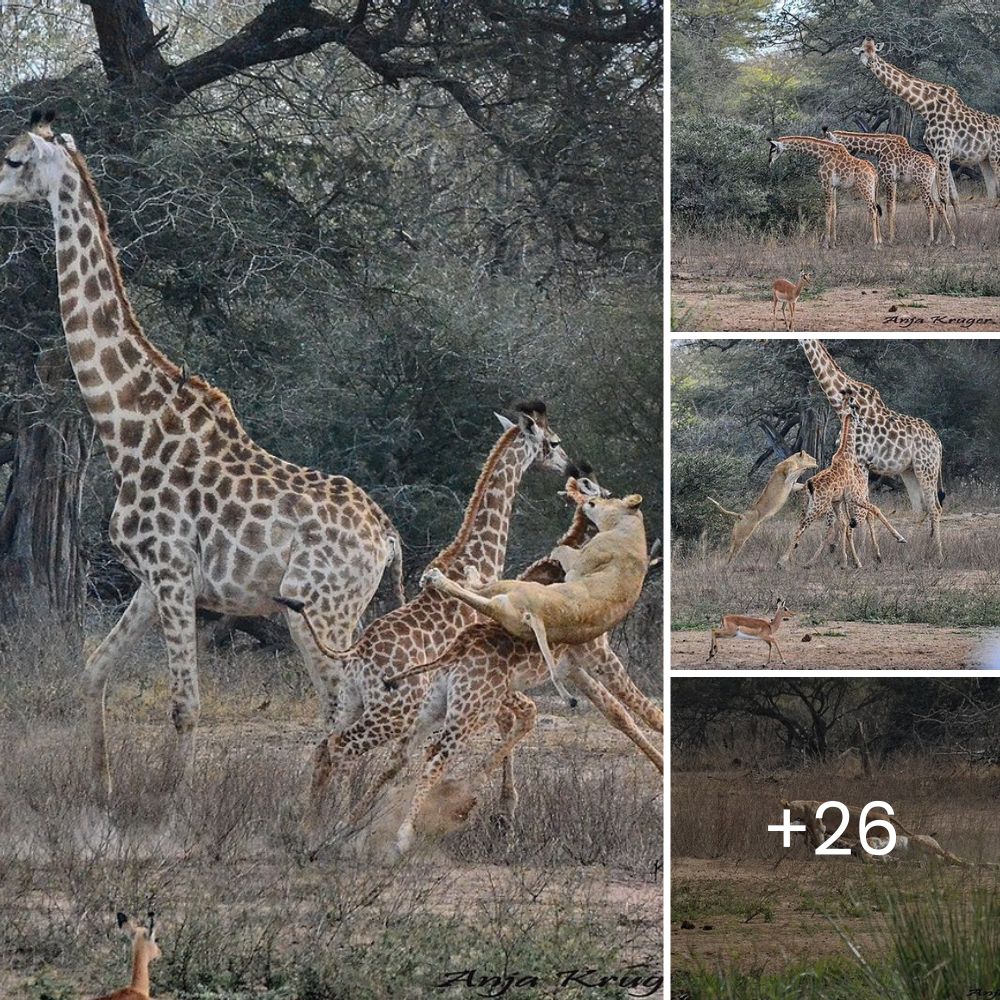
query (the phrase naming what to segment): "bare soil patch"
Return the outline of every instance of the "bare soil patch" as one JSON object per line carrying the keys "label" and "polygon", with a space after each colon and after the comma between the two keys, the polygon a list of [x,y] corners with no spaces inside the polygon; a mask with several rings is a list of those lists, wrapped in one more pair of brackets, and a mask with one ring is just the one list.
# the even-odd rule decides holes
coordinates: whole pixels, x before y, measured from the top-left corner
{"label": "bare soil patch", "polygon": [[1000,268],[1000,213],[972,200],[963,206],[963,234],[958,247],[925,247],[926,227],[921,206],[911,203],[898,206],[896,244],[876,251],[867,241],[859,207],[846,199],[840,213],[837,248],[825,250],[819,246],[821,232],[810,230],[797,237],[753,237],[736,233],[717,237],[683,236],[673,239],[671,255],[671,312],[673,329],[692,331],[785,331],[779,312],[777,324],[772,321],[771,284],[777,276],[794,280],[801,268],[813,270],[813,284],[804,291],[796,311],[796,332],[869,331],[931,333],[953,330],[992,332],[1000,330],[1000,299],[995,278]]}
{"label": "bare soil patch", "polygon": [[[786,662],[782,663],[776,652],[767,666],[772,669],[970,669],[983,667],[991,645],[985,630],[836,621],[829,621],[818,627],[800,628],[793,623],[783,626],[777,635]],[[671,668],[725,670],[764,667],[767,656],[766,643],[720,639],[716,658],[706,663],[710,639],[709,632],[675,631],[671,633]]]}

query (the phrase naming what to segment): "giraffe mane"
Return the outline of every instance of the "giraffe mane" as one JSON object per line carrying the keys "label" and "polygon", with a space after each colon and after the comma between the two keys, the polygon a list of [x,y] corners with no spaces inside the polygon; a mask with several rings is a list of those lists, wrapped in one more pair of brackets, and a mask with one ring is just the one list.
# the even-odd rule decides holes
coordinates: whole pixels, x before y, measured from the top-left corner
{"label": "giraffe mane", "polygon": [[512,444],[521,431],[519,426],[514,426],[505,431],[495,445],[484,465],[477,480],[474,490],[467,504],[459,530],[452,542],[430,563],[428,568],[432,567],[441,568],[448,565],[455,559],[470,537],[475,516],[481,508],[489,481],[502,455]]}
{"label": "giraffe mane", "polygon": [[[106,213],[85,159],[78,150],[64,146],[65,150],[77,169],[83,189],[90,201],[95,212],[98,234],[109,266],[114,290],[122,306],[125,323],[133,337],[138,341],[152,363],[174,381],[180,382],[183,377],[182,369],[163,354],[147,337],[135,313],[126,291],[114,244],[111,239]],[[185,386],[201,392],[207,397],[206,401],[214,407],[223,407],[232,412],[231,402],[226,394],[197,375],[188,375],[184,381]]]}

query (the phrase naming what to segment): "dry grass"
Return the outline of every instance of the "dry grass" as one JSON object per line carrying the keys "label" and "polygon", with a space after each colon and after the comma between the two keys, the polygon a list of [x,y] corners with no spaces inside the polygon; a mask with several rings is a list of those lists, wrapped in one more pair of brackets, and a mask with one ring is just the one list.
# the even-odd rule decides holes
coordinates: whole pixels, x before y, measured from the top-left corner
{"label": "dry grass", "polygon": [[[570,718],[547,716],[517,762],[520,810],[510,835],[496,833],[489,822],[496,789],[488,787],[468,829],[424,844],[400,864],[358,850],[335,832],[308,836],[301,823],[311,750],[318,734],[309,684],[297,660],[236,650],[206,655],[202,667],[203,719],[193,785],[177,790],[167,763],[173,741],[162,642],[151,637],[114,676],[109,694],[109,726],[115,794],[108,807],[90,799],[76,677],[79,665],[59,656],[28,658],[3,676],[0,736],[7,750],[0,760],[0,995],[55,1000],[108,990],[125,983],[125,952],[113,927],[114,909],[159,911],[164,958],[152,968],[155,996],[193,999],[324,1000],[426,996],[446,970],[474,968],[495,973],[522,969],[550,978],[559,970],[588,965],[613,971],[634,960],[660,967],[662,814],[659,776],[592,713]],[[560,993],[565,996],[619,996],[610,988]],[[496,736],[485,735],[469,765],[479,763]],[[364,770],[346,794],[358,794]]]}
{"label": "dry grass", "polygon": [[767,826],[781,821],[780,799],[831,799],[859,806],[873,800],[888,801],[905,826],[917,833],[933,833],[950,851],[975,862],[1000,862],[1000,846],[995,835],[995,819],[986,804],[1000,794],[1000,771],[994,767],[971,769],[942,762],[939,758],[915,756],[897,759],[865,776],[849,757],[847,767],[830,762],[792,768],[760,768],[752,771],[723,767],[716,770],[674,770],[671,786],[671,854],[678,857],[737,858],[774,862],[783,857],[808,858],[805,846],[796,842],[790,850],[783,849],[780,834],[768,833]]}
{"label": "dry grass", "polygon": [[[838,246],[831,251],[820,248],[821,231],[810,228],[792,236],[749,234],[734,227],[711,235],[679,233],[673,236],[671,254],[672,286],[672,327],[679,331],[721,330],[707,295],[734,295],[745,304],[745,313],[770,321],[770,284],[776,276],[793,279],[801,268],[811,268],[815,280],[802,296],[803,316],[810,314],[809,303],[821,300],[835,304],[838,290],[859,289],[878,292],[879,312],[890,300],[904,306],[920,295],[939,295],[969,300],[987,298],[974,308],[975,314],[993,318],[993,324],[974,327],[979,331],[1000,329],[996,299],[1000,294],[1000,217],[982,201],[964,202],[962,236],[957,249],[924,246],[926,224],[922,206],[913,202],[898,206],[896,244],[873,250],[861,207],[844,198],[838,221]],[[856,329],[865,318],[855,313],[853,323],[844,315],[843,329]]]}
{"label": "dry grass", "polygon": [[[783,514],[760,527],[731,568],[725,565],[726,544],[676,543],[672,555],[672,629],[707,628],[716,623],[722,613],[761,613],[772,611],[779,595],[800,614],[802,624],[820,624],[825,621],[916,622],[937,625],[994,626],[1000,623],[1000,514],[949,513],[943,521],[944,568],[938,571],[927,525],[917,525],[908,509],[893,512],[889,500],[875,498],[908,542],[901,546],[882,529],[878,534],[884,562],[876,564],[865,529],[855,532],[862,570],[842,569],[826,551],[813,568],[804,567],[825,534],[823,525],[815,525],[805,534],[787,569],[777,569],[777,561],[792,539],[797,523],[797,511],[790,505]],[[948,508],[962,510],[976,500],[964,498]]]}

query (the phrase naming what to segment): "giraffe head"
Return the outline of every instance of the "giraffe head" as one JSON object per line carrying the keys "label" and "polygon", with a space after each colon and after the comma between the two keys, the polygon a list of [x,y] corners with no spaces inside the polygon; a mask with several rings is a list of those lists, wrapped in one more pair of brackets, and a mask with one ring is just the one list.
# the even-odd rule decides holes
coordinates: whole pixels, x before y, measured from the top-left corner
{"label": "giraffe head", "polygon": [[770,146],[768,165],[769,169],[778,158],[787,148],[780,140],[769,140]]}
{"label": "giraffe head", "polygon": [[516,403],[517,419],[516,424],[501,414],[495,414],[505,430],[518,426],[525,438],[535,446],[537,450],[535,461],[540,466],[564,475],[569,465],[569,459],[561,444],[561,439],[549,426],[545,402],[537,400]]}
{"label": "giraffe head", "polygon": [[862,46],[852,48],[852,52],[858,56],[862,65],[868,66],[870,62],[878,58],[877,53],[881,52],[884,48],[884,43],[876,43],[872,38],[864,38]]}
{"label": "giraffe head", "polygon": [[57,188],[70,160],[65,145],[72,145],[72,137],[64,136],[57,140],[51,128],[54,113],[36,111],[32,114],[28,130],[17,138],[7,149],[0,167],[0,204],[49,200]]}

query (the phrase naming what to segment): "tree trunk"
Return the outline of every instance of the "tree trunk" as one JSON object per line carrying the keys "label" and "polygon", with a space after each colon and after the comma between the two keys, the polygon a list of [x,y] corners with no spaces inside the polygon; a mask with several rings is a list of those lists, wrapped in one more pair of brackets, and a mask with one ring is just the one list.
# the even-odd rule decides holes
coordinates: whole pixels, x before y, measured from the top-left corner
{"label": "tree trunk", "polygon": [[0,626],[21,625],[18,638],[0,631],[0,649],[5,641],[23,642],[33,629],[50,642],[54,631],[65,633],[68,641],[79,646],[82,642],[82,617],[86,588],[86,565],[81,546],[81,501],[85,472],[91,451],[92,429],[88,420],[75,416],[64,416],[50,423],[39,423],[20,429],[16,442],[16,453],[4,507],[0,516]]}

